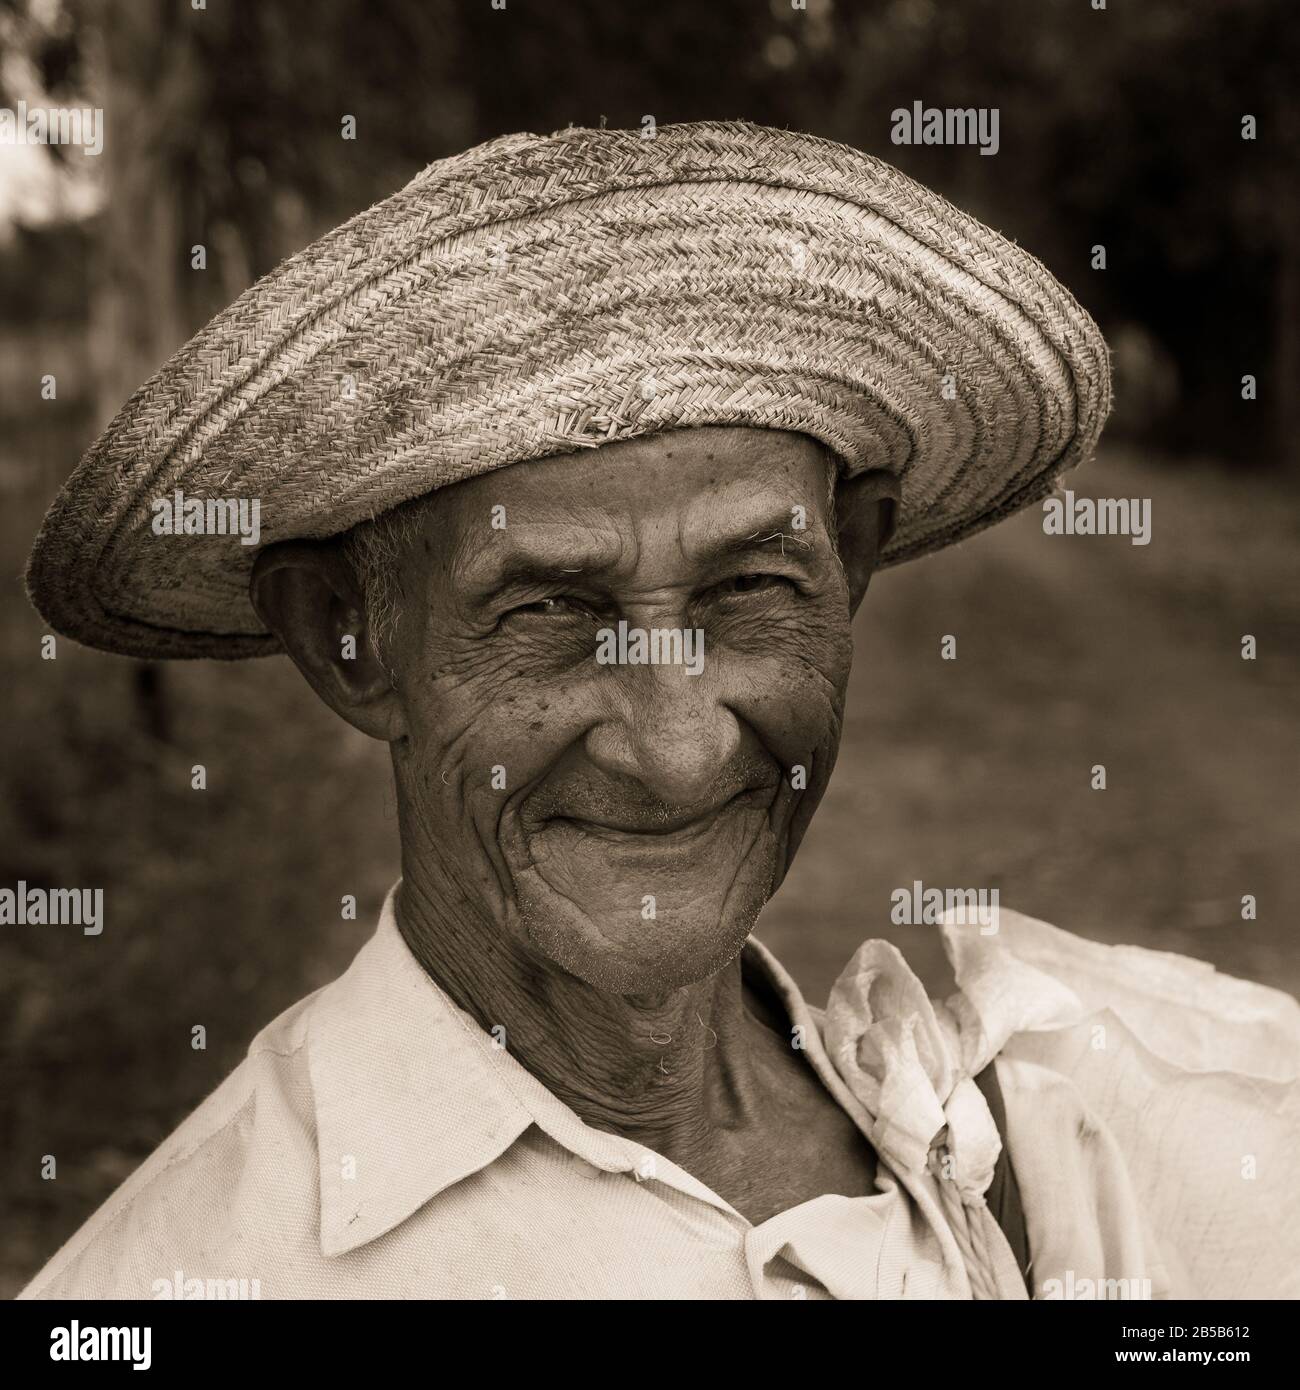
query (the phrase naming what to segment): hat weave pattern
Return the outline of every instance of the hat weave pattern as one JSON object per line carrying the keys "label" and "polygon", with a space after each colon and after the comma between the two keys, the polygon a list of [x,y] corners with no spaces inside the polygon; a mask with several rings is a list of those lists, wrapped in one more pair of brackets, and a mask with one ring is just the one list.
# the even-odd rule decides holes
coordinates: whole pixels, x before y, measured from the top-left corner
{"label": "hat weave pattern", "polygon": [[29,594],[52,627],[94,647],[148,657],[245,657],[280,650],[248,603],[248,579],[257,550],[233,535],[154,535],[152,502],[174,495],[259,500],[262,544],[337,534],[408,499],[500,467],[666,429],[729,423],[811,434],[835,452],[845,473],[885,467],[901,479],[900,521],[881,563],[899,563],[965,537],[1049,492],[1060,473],[1090,455],[1110,406],[1106,345],[1088,315],[1037,260],[877,158],[820,138],[733,122],[661,126],[653,140],[634,132],[572,129],[547,137],[511,135],[431,165],[402,189],[283,263],[202,330],[132,397],[78,466],[48,514],[28,567]]}

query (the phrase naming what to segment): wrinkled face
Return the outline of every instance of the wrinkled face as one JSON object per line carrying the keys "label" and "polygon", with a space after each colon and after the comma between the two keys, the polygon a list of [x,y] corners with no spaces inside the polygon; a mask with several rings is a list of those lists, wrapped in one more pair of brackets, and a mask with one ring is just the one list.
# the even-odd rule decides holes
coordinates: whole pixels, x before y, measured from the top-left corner
{"label": "wrinkled face", "polygon": [[667,989],[703,978],[734,956],[784,874],[829,776],[837,750],[851,650],[849,590],[832,537],[826,452],[807,437],[768,430],[710,428],[675,431],[503,469],[437,493],[401,559],[401,608],[388,654],[408,735],[394,746],[404,840],[432,858],[432,880],[513,935],[518,943],[598,987],[629,994]]}

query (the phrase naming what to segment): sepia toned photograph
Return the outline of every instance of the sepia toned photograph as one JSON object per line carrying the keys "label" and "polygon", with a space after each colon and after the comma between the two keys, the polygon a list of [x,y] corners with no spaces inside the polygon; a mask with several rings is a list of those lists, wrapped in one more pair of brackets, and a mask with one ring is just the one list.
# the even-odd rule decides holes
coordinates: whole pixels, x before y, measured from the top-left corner
{"label": "sepia toned photograph", "polygon": [[[0,0],[0,487],[6,572],[0,898],[0,1295],[31,1304],[39,1359],[180,1368],[163,1342],[167,1302],[297,1302],[294,1327],[325,1329],[331,1301],[1077,1301],[1121,1305],[1079,1337],[1097,1362],[1250,1360],[1275,1305],[1300,1289],[1300,396],[1300,19],[1283,0],[725,0],[627,5],[599,0]],[[1060,1325],[1026,1309],[1013,1327],[1059,1337]]]}

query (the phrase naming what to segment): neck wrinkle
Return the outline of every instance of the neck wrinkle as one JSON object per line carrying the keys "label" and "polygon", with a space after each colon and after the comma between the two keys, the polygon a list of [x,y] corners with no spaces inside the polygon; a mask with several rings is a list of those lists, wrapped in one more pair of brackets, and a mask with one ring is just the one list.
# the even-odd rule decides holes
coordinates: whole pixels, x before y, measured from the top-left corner
{"label": "neck wrinkle", "polygon": [[452,885],[426,885],[420,872],[405,875],[394,903],[399,930],[421,968],[486,1031],[505,1028],[504,1045],[514,1058],[587,1125],[639,1143],[692,1172],[707,1158],[719,1135],[750,1124],[761,1109],[763,1073],[755,1061],[773,1047],[788,1046],[767,1020],[772,1005],[751,995],[739,956],[702,981],[662,995],[631,997],[603,992],[530,952],[469,906],[471,900]]}

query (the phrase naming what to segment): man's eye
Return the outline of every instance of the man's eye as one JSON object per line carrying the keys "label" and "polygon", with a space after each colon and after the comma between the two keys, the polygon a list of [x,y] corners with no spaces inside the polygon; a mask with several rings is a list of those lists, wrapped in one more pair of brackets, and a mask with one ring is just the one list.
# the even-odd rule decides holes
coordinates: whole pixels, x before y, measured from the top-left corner
{"label": "man's eye", "polygon": [[578,600],[566,596],[561,595],[547,597],[510,609],[510,616],[520,615],[567,616],[588,611]]}
{"label": "man's eye", "polygon": [[752,573],[738,575],[726,581],[720,586],[724,592],[741,593],[757,592],[781,586],[790,586],[790,581],[783,576],[771,574]]}

